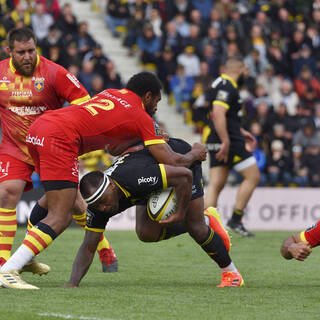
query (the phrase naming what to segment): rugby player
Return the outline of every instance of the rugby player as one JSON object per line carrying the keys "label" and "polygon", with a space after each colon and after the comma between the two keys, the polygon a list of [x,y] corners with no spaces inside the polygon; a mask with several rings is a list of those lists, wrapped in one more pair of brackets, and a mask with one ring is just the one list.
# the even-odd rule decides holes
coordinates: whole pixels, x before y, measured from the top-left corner
{"label": "rugby player", "polygon": [[[137,205],[136,214],[136,233],[141,241],[154,242],[170,238],[186,232],[196,241],[212,260],[218,264],[222,272],[222,279],[219,287],[236,287],[245,285],[241,275],[232,262],[228,252],[230,248],[230,240],[220,221],[217,211],[213,208],[208,208],[204,214],[203,187],[201,163],[197,160],[190,168],[194,179],[189,182],[189,169],[159,163],[155,160],[147,149],[142,147],[142,150],[130,152],[123,155],[104,173],[97,171],[89,173],[83,177],[80,183],[80,192],[88,205],[86,231],[85,237],[76,257],[70,279],[64,287],[77,287],[91,265],[100,236],[104,232],[109,218],[130,207]],[[147,214],[146,203],[148,197],[154,190],[165,189],[170,186],[175,188],[178,199],[184,196],[189,188],[189,183],[192,183],[192,194],[183,221],[169,226],[165,226],[150,219]],[[191,146],[182,140],[170,139],[168,143],[175,152],[184,154],[190,151]],[[149,179],[141,183],[141,177],[153,177],[153,180]]]}
{"label": "rugby player", "polygon": [[242,102],[239,94],[237,82],[241,82],[241,80],[244,64],[241,60],[234,58],[229,58],[225,65],[224,72],[218,78],[214,80],[206,96],[207,104],[210,111],[210,118],[209,125],[203,130],[203,141],[206,145],[209,153],[210,161],[210,178],[205,197],[205,206],[217,206],[218,198],[226,183],[231,168],[241,174],[243,179],[238,189],[231,219],[227,223],[228,228],[244,236],[249,237],[254,235],[245,228],[242,222],[242,218],[244,214],[244,210],[255,188],[258,184],[260,180],[260,174],[254,156],[246,148],[246,142],[251,149],[255,146],[256,142],[254,137],[247,131],[241,127],[239,114],[242,110]]}
{"label": "rugby player", "polygon": [[[7,262],[0,268],[0,283],[5,287],[17,289],[39,289],[24,282],[16,271],[20,269],[34,257],[48,247],[56,237],[64,231],[70,223],[72,218],[70,212],[76,200],[78,183],[78,156],[91,151],[101,149],[108,145],[108,150],[113,154],[119,154],[134,142],[143,141],[146,146],[156,160],[160,163],[176,166],[190,166],[194,161],[206,159],[206,149],[199,143],[194,144],[191,150],[183,155],[174,152],[162,137],[160,128],[151,117],[156,111],[158,102],[161,98],[161,85],[159,79],[151,73],[141,72],[130,78],[125,89],[108,89],[103,91],[84,103],[57,110],[47,112],[34,122],[27,133],[30,138],[27,144],[44,189],[48,205],[48,212],[47,216],[30,229],[22,244]],[[186,203],[177,210],[177,212],[162,223],[167,224],[178,222],[184,219]]]}

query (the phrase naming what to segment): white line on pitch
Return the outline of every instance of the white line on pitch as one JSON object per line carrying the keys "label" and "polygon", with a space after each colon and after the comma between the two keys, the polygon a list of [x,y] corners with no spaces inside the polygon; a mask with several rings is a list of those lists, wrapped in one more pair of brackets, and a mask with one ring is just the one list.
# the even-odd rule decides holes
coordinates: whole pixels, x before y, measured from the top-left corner
{"label": "white line on pitch", "polygon": [[37,313],[37,315],[45,317],[49,317],[48,316],[60,318],[66,319],[91,320],[114,320],[116,319],[106,318],[91,317],[87,316],[78,316],[66,314],[52,313]]}

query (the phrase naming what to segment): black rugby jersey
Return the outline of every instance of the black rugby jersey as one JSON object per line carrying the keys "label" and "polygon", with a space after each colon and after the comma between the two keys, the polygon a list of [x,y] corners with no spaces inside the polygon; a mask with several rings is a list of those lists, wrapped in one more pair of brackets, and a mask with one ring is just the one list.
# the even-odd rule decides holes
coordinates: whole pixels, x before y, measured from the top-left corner
{"label": "black rugby jersey", "polygon": [[[241,125],[240,116],[242,116],[242,101],[239,94],[237,83],[227,75],[221,73],[221,76],[214,80],[212,84],[210,89],[206,93],[206,100],[209,101],[209,111],[213,107],[214,109],[214,103],[218,103],[223,106],[227,109],[226,117],[227,123],[227,130],[231,141],[243,141],[243,137],[240,131]],[[214,129],[213,121],[209,121],[209,125],[217,139],[217,141],[221,141],[218,136]]]}

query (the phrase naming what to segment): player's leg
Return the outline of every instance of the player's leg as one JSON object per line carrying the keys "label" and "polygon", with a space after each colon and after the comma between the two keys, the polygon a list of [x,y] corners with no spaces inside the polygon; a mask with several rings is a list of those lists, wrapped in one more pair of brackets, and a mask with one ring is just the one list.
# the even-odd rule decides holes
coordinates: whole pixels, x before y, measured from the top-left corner
{"label": "player's leg", "polygon": [[[239,186],[236,197],[233,214],[227,225],[230,229],[244,236],[250,237],[255,235],[250,232],[243,226],[242,219],[244,214],[244,210],[248,203],[251,197],[254,190],[260,182],[260,173],[258,168],[253,158],[253,157],[247,159],[243,161],[244,166],[241,166],[241,163],[239,164],[240,170],[237,171],[243,176],[243,180]],[[245,165],[246,161],[248,164],[248,166]],[[237,165],[233,168],[237,169]],[[252,159],[252,161],[249,160]]]}
{"label": "player's leg", "polygon": [[[102,265],[102,272],[117,272],[118,268],[118,261],[113,249],[106,237],[102,234],[99,242],[97,248],[98,255]],[[87,205],[81,196],[79,189],[77,195],[74,207],[72,212],[72,216],[75,222],[84,228],[86,224],[86,211]]]}
{"label": "player's leg", "polygon": [[0,265],[2,265],[10,258],[11,252],[12,247],[17,228],[16,211],[16,207],[26,185],[26,181],[14,179],[16,180],[7,180],[0,183]]}
{"label": "player's leg", "polygon": [[[190,235],[201,247],[205,251],[209,257],[217,263],[221,270],[222,276],[222,280],[219,287],[223,287],[227,286],[234,287],[245,285],[241,275],[230,258],[227,248],[224,241],[221,236],[205,223],[205,218],[203,214],[203,198],[201,197],[190,202],[185,219],[185,225]],[[220,228],[224,227],[218,222]]]}
{"label": "player's leg", "polygon": [[217,207],[217,203],[218,199],[220,193],[224,187],[228,177],[229,173],[229,167],[225,166],[215,166],[210,168],[210,172],[209,183],[206,189],[205,198],[204,202],[205,208],[210,207]]}
{"label": "player's leg", "polygon": [[[46,195],[48,203],[48,215],[42,220],[29,230],[22,244],[6,263],[1,268],[0,280],[1,284],[9,288],[26,289],[36,289],[38,288],[25,283],[15,274],[15,270],[19,270],[38,254],[46,249],[58,235],[62,233],[68,226],[71,222],[72,218],[71,211],[75,201],[77,192],[77,183],[68,181],[44,181],[43,183],[46,191]],[[9,281],[13,278],[14,282]]]}

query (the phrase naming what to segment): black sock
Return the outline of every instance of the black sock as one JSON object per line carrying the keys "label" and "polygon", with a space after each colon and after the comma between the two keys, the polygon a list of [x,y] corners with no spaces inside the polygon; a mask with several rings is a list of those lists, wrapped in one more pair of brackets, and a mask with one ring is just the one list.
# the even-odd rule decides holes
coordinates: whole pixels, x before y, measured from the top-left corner
{"label": "black sock", "polygon": [[38,204],[38,201],[33,208],[30,214],[30,216],[28,220],[28,225],[31,227],[35,225],[40,221],[46,217],[48,213],[48,211],[49,210],[45,209]]}
{"label": "black sock", "polygon": [[241,210],[238,210],[234,209],[233,212],[231,220],[235,222],[239,222],[241,221],[244,214],[245,213]]}
{"label": "black sock", "polygon": [[163,227],[160,233],[160,235],[157,241],[166,240],[184,233],[186,233],[186,230],[184,224],[181,222],[180,222],[173,225],[167,227]]}
{"label": "black sock", "polygon": [[202,247],[202,248],[209,256],[212,259],[218,264],[220,268],[224,268],[231,264],[231,259],[222,239],[221,238],[219,234],[215,232],[210,228],[208,226],[208,233],[206,239],[205,239],[198,244]]}

